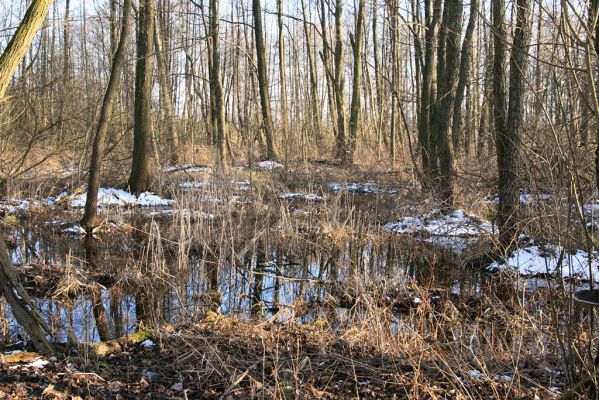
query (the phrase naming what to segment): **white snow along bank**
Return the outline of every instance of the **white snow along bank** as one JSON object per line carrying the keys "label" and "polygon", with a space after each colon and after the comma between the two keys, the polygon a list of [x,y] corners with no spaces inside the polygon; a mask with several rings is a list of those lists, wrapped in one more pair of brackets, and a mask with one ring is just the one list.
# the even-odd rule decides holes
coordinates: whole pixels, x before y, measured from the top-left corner
{"label": "white snow along bank", "polygon": [[[154,207],[166,207],[174,205],[175,201],[168,199],[164,199],[151,192],[147,192],[141,193],[138,197],[124,190],[112,188],[100,188],[98,192],[98,207],[121,206],[131,206]],[[76,208],[80,208],[85,207],[87,192],[70,197],[69,202],[69,206]]]}

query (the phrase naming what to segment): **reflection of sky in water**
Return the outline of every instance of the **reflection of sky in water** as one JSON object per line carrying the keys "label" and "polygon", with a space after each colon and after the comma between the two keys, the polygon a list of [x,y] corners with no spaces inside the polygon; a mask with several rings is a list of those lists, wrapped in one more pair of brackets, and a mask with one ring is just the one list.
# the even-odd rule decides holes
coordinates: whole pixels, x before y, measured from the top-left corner
{"label": "reflection of sky in water", "polygon": [[[445,287],[454,292],[478,293],[481,289],[481,275],[470,271],[448,271],[419,267],[410,262],[411,255],[386,243],[376,244],[369,239],[360,243],[347,241],[340,252],[330,252],[323,248],[266,250],[260,257],[257,244],[250,250],[245,262],[233,257],[238,263],[232,263],[227,259],[207,260],[200,255],[190,255],[185,273],[170,271],[172,278],[166,284],[160,301],[164,322],[174,323],[186,321],[204,306],[209,306],[210,269],[219,264],[218,282],[221,302],[220,309],[223,314],[232,314],[250,317],[254,313],[259,316],[270,317],[279,309],[278,321],[283,321],[297,318],[297,322],[307,322],[319,317],[324,311],[318,306],[327,291],[319,280],[343,279],[351,274],[353,264],[360,275],[387,278],[399,283],[409,278],[419,280],[434,274],[436,285]],[[13,241],[19,245],[11,252],[14,263],[30,262],[65,265],[68,253],[73,265],[86,269],[83,242],[59,236],[44,236],[34,227],[30,230],[18,230],[12,233]],[[49,299],[36,300],[54,335],[54,340],[63,341],[67,340],[67,331],[70,326],[81,341],[99,341],[93,313],[93,305],[89,295],[80,295],[68,305]],[[115,333],[115,320],[120,320],[120,333],[131,333],[135,328],[135,293],[120,293],[120,290],[102,289],[101,295],[111,336]],[[117,271],[132,260],[130,249],[124,241],[117,245],[99,242],[97,262],[102,270]],[[348,318],[347,310],[340,308],[335,312],[339,324]],[[304,304],[305,312],[299,313],[292,307],[299,302]],[[13,319],[9,318],[12,334],[20,333]],[[176,258],[166,260],[167,264],[176,265]],[[256,297],[261,301],[253,309]]]}

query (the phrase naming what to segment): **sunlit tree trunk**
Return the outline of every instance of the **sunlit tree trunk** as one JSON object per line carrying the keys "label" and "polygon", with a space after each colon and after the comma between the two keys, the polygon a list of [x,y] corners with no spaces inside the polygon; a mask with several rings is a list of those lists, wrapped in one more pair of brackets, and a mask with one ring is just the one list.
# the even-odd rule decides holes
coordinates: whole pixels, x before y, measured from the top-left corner
{"label": "sunlit tree trunk", "polygon": [[266,143],[266,158],[270,160],[278,159],[274,140],[274,129],[270,101],[267,67],[266,60],[266,53],[264,41],[264,36],[262,20],[262,14],[260,0],[252,0],[252,8],[254,23],[254,31],[257,62],[258,82],[259,88],[261,109]]}
{"label": "sunlit tree trunk", "polygon": [[88,179],[88,187],[84,214],[82,219],[81,224],[87,231],[91,231],[101,223],[97,215],[97,197],[100,184],[101,169],[105,148],[106,138],[108,130],[118,93],[119,80],[125,63],[125,54],[129,35],[132,5],[131,0],[125,0],[123,6],[122,28],[118,45],[113,57],[109,80],[105,93],[97,125],[93,146]]}
{"label": "sunlit tree trunk", "polygon": [[141,0],[138,15],[137,38],[137,51],[134,112],[134,142],[132,168],[128,183],[131,191],[137,195],[150,189],[152,181],[152,174],[149,156],[150,142],[152,135],[152,119],[151,108],[152,104],[153,62],[154,10],[154,0]]}
{"label": "sunlit tree trunk", "polygon": [[213,98],[211,102],[213,109],[213,122],[216,132],[215,136],[217,157],[216,162],[218,171],[223,172],[227,169],[227,164],[225,146],[226,139],[225,130],[224,104],[220,60],[219,31],[219,0],[210,0],[209,8],[210,30],[209,28],[211,45],[210,46],[211,56],[210,75],[213,91]]}
{"label": "sunlit tree trunk", "polygon": [[170,143],[169,159],[171,163],[178,164],[179,140],[175,122],[175,114],[172,96],[173,94],[169,78],[169,71],[167,59],[166,49],[163,42],[163,33],[161,27],[160,19],[156,17],[154,28],[154,39],[159,82],[160,86],[160,101],[166,124],[166,135]]}
{"label": "sunlit tree trunk", "polygon": [[360,0],[357,17],[355,33],[355,37],[351,35],[351,43],[353,50],[353,78],[352,95],[350,111],[349,130],[349,136],[344,155],[343,162],[346,164],[352,164],[355,150],[361,109],[361,75],[362,53],[362,48],[365,13],[365,0]]}
{"label": "sunlit tree trunk", "polygon": [[343,35],[343,21],[342,17],[343,9],[343,0],[336,0],[335,13],[335,39],[334,62],[334,78],[333,82],[334,90],[336,114],[337,114],[337,129],[336,136],[337,156],[343,163],[347,158],[347,145],[345,99],[345,75]]}
{"label": "sunlit tree trunk", "polygon": [[462,45],[458,83],[456,91],[454,107],[451,133],[454,152],[458,152],[460,148],[460,144],[462,121],[462,104],[464,99],[464,95],[470,69],[472,56],[474,31],[478,13],[478,0],[470,0],[470,13],[463,43]]}

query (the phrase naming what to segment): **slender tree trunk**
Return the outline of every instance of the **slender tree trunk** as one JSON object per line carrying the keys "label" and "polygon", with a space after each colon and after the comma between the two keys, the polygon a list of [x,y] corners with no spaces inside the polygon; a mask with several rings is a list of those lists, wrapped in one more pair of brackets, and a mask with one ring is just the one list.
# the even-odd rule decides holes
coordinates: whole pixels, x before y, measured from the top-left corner
{"label": "slender tree trunk", "polygon": [[260,0],[252,0],[252,8],[254,23],[255,44],[257,60],[258,79],[262,117],[266,143],[266,158],[270,160],[278,159],[274,141],[274,129],[270,101],[267,69],[266,60],[266,54]]}
{"label": "slender tree trunk", "polygon": [[221,173],[227,169],[227,164],[225,146],[226,138],[225,134],[224,107],[223,93],[220,61],[219,30],[219,0],[210,0],[209,7],[211,52],[211,68],[210,79],[212,80],[213,94],[214,98],[211,102],[213,106],[214,123],[216,130],[217,170]]}
{"label": "slender tree trunk", "polygon": [[434,97],[433,87],[435,72],[435,46],[441,13],[441,0],[426,0],[425,5],[425,21],[426,25],[425,42],[424,67],[422,73],[422,84],[420,104],[420,110],[418,118],[418,133],[419,143],[423,173],[423,187],[430,187],[431,158],[430,119]]}
{"label": "slender tree trunk", "polygon": [[309,32],[308,17],[306,9],[305,0],[301,0],[302,13],[303,19],[303,29],[306,42],[306,51],[308,59],[309,74],[310,80],[310,101],[312,109],[312,114],[311,118],[312,126],[315,132],[317,140],[322,139],[322,128],[321,123],[322,119],[318,95],[318,84],[316,74],[316,68],[312,49],[311,36]]}
{"label": "slender tree trunk", "polygon": [[362,49],[365,14],[365,0],[360,0],[359,2],[355,33],[355,37],[351,36],[351,43],[353,50],[353,77],[352,96],[350,109],[349,132],[349,136],[343,160],[344,164],[352,164],[355,151],[361,108],[361,76],[362,54]]}
{"label": "slender tree trunk", "polygon": [[465,35],[464,40],[462,45],[458,84],[456,91],[451,132],[454,152],[458,152],[460,147],[460,142],[462,119],[462,104],[464,99],[464,95],[470,69],[472,56],[474,31],[476,24],[478,9],[478,0],[470,0],[470,13]]}
{"label": "slender tree trunk", "polygon": [[337,117],[337,131],[336,136],[337,156],[343,163],[347,158],[347,150],[346,123],[345,100],[345,95],[344,91],[345,87],[344,56],[342,15],[343,9],[343,0],[336,0],[335,15],[335,32],[334,77],[333,86],[334,84],[335,105]]}
{"label": "slender tree trunk", "polygon": [[277,0],[277,12],[278,34],[279,69],[280,87],[281,118],[284,131],[287,131],[288,125],[287,95],[286,63],[285,48],[283,13],[283,0]]}
{"label": "slender tree trunk", "polygon": [[179,141],[178,134],[175,123],[175,115],[172,96],[172,90],[169,78],[169,71],[166,54],[167,55],[163,42],[163,39],[160,18],[155,18],[154,32],[154,36],[158,74],[160,87],[160,98],[163,112],[165,117],[167,136],[170,141],[170,150],[169,159],[172,164],[178,164]]}
{"label": "slender tree trunk", "polygon": [[128,183],[131,191],[137,195],[150,189],[152,181],[152,172],[149,158],[150,142],[152,135],[152,122],[151,105],[153,77],[153,58],[154,16],[154,0],[141,0],[139,8],[137,34],[137,51],[134,112],[134,142],[132,168]]}
{"label": "slender tree trunk", "polygon": [[113,56],[110,74],[108,84],[105,92],[97,126],[93,146],[88,179],[88,187],[84,215],[80,224],[89,232],[100,224],[97,214],[97,196],[100,185],[101,167],[105,149],[106,138],[108,130],[118,93],[119,82],[125,62],[125,54],[129,35],[132,4],[131,0],[124,0],[123,9],[122,28],[118,45]]}

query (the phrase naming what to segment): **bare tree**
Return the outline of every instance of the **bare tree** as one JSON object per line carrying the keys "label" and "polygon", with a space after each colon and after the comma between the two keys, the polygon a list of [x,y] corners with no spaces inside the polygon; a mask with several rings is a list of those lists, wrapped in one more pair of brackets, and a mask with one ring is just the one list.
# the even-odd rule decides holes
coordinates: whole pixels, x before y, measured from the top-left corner
{"label": "bare tree", "polygon": [[266,158],[272,160],[278,159],[274,139],[274,128],[270,100],[267,69],[263,27],[260,0],[252,0],[252,9],[254,24],[254,29],[255,45],[257,60],[258,84],[259,88],[261,109],[266,143]]}
{"label": "bare tree", "polygon": [[117,48],[113,56],[109,80],[106,89],[97,125],[93,146],[88,179],[88,185],[84,215],[80,225],[90,232],[100,224],[97,214],[97,196],[100,185],[101,167],[106,145],[106,138],[108,131],[108,127],[111,120],[118,91],[119,82],[125,62],[125,55],[129,35],[132,4],[131,0],[124,0],[123,7],[122,27]]}
{"label": "bare tree", "polygon": [[128,184],[132,193],[138,194],[148,190],[152,182],[152,174],[149,156],[150,139],[152,135],[152,117],[151,113],[153,77],[153,48],[154,26],[154,0],[141,0],[140,4],[137,31],[137,51],[135,93],[133,162]]}
{"label": "bare tree", "polygon": [[508,248],[513,246],[517,240],[520,232],[518,215],[520,182],[519,169],[519,157],[524,111],[523,105],[528,58],[527,47],[531,36],[530,11],[530,4],[528,0],[518,0],[516,4],[516,21],[510,62],[509,103],[506,104],[505,88],[503,67],[505,50],[505,31],[503,27],[504,19],[504,5],[502,0],[494,0],[492,4],[493,10],[493,25],[495,33],[494,42],[495,49],[494,70],[494,103],[496,138],[496,146],[499,180],[499,191],[498,222],[500,233],[500,242]]}

